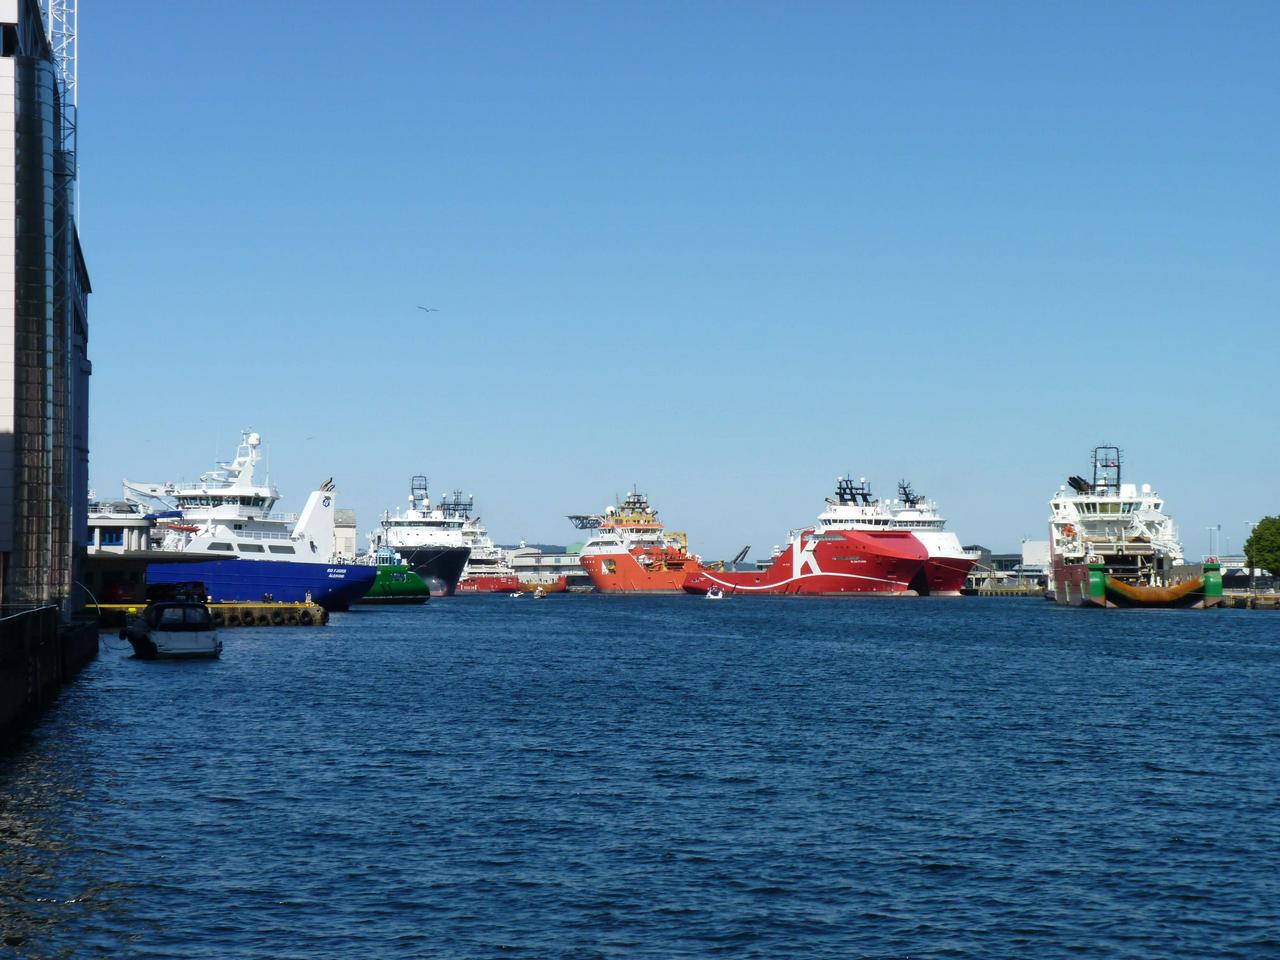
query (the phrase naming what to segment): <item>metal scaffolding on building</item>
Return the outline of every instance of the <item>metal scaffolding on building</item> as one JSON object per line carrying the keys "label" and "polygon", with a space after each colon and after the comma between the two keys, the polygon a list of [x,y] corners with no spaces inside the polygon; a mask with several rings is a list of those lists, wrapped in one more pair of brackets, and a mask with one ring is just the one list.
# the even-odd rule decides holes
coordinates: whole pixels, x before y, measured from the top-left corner
{"label": "metal scaffolding on building", "polygon": [[73,200],[73,209],[78,221],[79,206],[77,190],[78,174],[77,142],[78,80],[78,0],[41,0],[42,12],[57,74],[61,104],[60,146],[66,162],[65,176],[69,177]]}

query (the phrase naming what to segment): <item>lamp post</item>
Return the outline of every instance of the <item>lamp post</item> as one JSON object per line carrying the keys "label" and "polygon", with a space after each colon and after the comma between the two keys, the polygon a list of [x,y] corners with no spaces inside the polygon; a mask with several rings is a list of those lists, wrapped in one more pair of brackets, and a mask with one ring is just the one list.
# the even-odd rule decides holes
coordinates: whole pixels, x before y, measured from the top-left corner
{"label": "lamp post", "polygon": [[[1254,565],[1252,559],[1248,556],[1246,551],[1246,562],[1249,568],[1249,588],[1251,594],[1255,592]],[[1244,521],[1249,529],[1249,536],[1252,535],[1253,529],[1256,525],[1257,521]],[[1248,542],[1246,538],[1246,547]]]}

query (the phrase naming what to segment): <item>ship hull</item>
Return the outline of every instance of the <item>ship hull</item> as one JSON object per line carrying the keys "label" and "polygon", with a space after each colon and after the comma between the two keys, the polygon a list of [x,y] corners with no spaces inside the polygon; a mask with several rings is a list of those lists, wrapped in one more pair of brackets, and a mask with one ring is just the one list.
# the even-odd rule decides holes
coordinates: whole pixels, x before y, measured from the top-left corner
{"label": "ship hull", "polygon": [[871,596],[905,596],[917,594],[909,585],[923,570],[927,557],[927,550],[915,537],[906,533],[843,530],[816,536],[810,530],[794,539],[766,570],[751,572],[703,570],[688,577],[682,586],[686,592],[705,595],[712,587],[719,587],[725,595]]}
{"label": "ship hull", "polygon": [[456,589],[456,594],[477,593],[509,593],[519,591],[522,585],[517,576],[513,575],[483,575],[464,579],[459,582]]}
{"label": "ship hull", "polygon": [[[580,563],[598,592],[609,593],[682,594],[686,577],[703,569],[699,563],[686,555],[666,554],[655,551],[637,551],[636,553],[584,554],[580,556]],[[648,563],[641,562],[640,557],[646,558]]]}
{"label": "ship hull", "polygon": [[341,611],[365,595],[374,583],[377,569],[370,566],[240,559],[201,562],[148,564],[147,584],[178,583],[200,581],[212,602],[261,602],[267,595],[275,602],[303,603],[309,600],[331,611]]}
{"label": "ship hull", "polygon": [[372,586],[364,596],[353,602],[361,605],[423,604],[429,599],[430,593],[427,584],[415,573],[403,564],[389,564],[376,566],[376,577]]}
{"label": "ship hull", "polygon": [[960,596],[965,580],[976,561],[968,558],[931,556],[925,562],[923,568],[926,590],[920,592],[935,596]]}
{"label": "ship hull", "polygon": [[1107,574],[1105,563],[1072,563],[1059,556],[1053,558],[1053,581],[1050,597],[1061,605],[1103,608],[1179,608],[1206,609],[1220,605],[1222,601],[1222,585],[1220,567],[1215,563],[1205,564],[1202,574],[1176,582],[1160,585],[1133,584]]}
{"label": "ship hull", "polygon": [[396,552],[401,561],[426,582],[433,596],[448,596],[455,592],[471,552],[469,547],[422,547],[395,547]]}
{"label": "ship hull", "polygon": [[567,577],[561,576],[554,580],[542,582],[540,581],[521,581],[518,588],[523,592],[532,593],[540,589],[545,593],[561,593],[567,591]]}

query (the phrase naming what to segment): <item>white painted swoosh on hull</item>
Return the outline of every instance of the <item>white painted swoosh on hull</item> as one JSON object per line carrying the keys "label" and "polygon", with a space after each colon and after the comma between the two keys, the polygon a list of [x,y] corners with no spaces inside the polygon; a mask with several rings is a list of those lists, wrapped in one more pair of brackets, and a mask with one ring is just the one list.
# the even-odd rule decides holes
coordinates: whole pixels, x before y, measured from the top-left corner
{"label": "white painted swoosh on hull", "polygon": [[844,573],[829,573],[807,574],[768,584],[752,585],[745,585],[719,580],[709,573],[702,571],[702,575],[708,578],[718,585],[737,591],[756,590],[773,590],[792,582],[813,579],[820,577],[839,577],[893,585],[906,586],[905,582]]}

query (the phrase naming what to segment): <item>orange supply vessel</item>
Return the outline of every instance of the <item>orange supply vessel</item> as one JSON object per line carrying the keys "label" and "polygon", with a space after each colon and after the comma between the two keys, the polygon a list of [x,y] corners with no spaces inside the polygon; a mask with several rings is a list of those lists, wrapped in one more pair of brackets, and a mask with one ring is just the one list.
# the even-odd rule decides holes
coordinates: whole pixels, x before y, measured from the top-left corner
{"label": "orange supply vessel", "polygon": [[549,580],[530,580],[520,581],[518,589],[522,592],[533,593],[539,590],[546,594],[567,592],[567,577],[563,575]]}
{"label": "orange supply vessel", "polygon": [[603,515],[574,515],[569,518],[577,528],[593,531],[580,552],[580,564],[590,577],[597,591],[613,593],[681,593],[686,575],[702,571],[702,566],[697,556],[688,554],[686,536],[682,533],[666,531],[644,495],[632,490],[620,505],[609,507]]}

